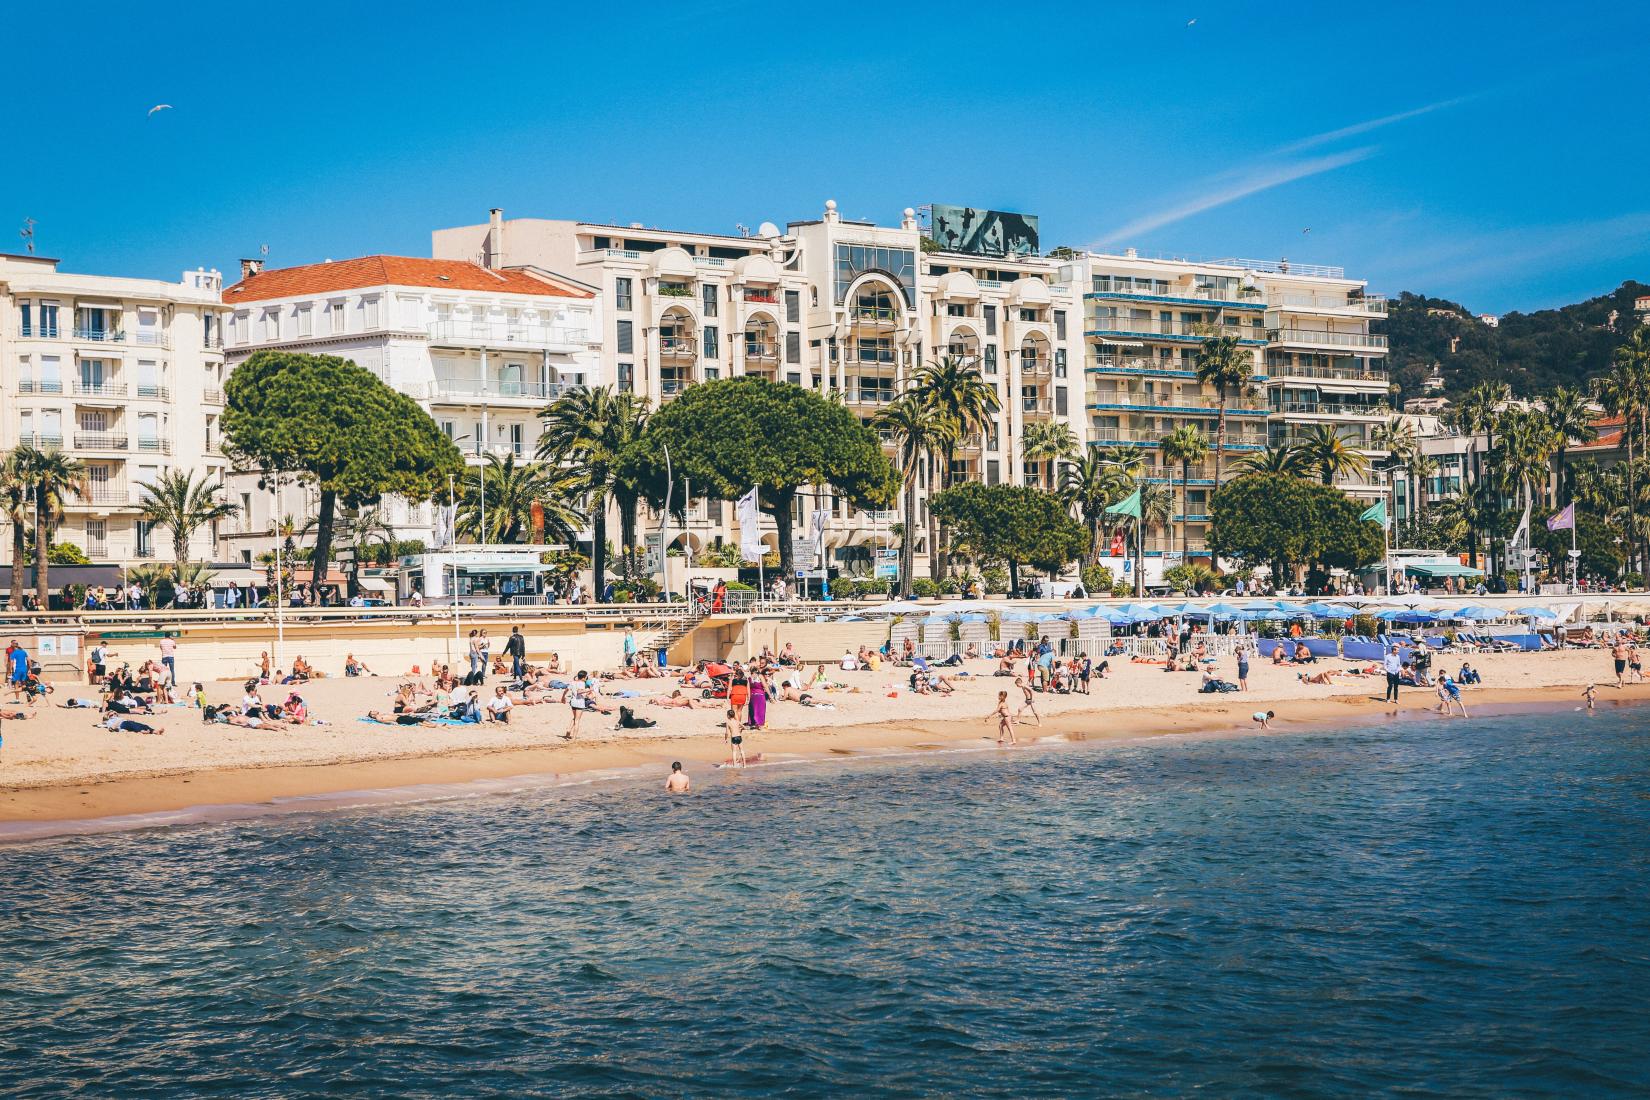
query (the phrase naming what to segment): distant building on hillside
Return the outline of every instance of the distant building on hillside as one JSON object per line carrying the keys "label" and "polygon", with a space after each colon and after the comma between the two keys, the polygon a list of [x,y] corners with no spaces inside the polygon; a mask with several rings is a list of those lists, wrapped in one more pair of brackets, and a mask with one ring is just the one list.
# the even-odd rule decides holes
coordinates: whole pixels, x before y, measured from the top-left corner
{"label": "distant building on hillside", "polygon": [[1650,295],[1643,295],[1635,298],[1635,311],[1638,315],[1641,322],[1650,321]]}
{"label": "distant building on hillside", "polygon": [[1478,320],[1483,324],[1489,327],[1498,328],[1500,320],[1498,316],[1486,313],[1478,315]]}

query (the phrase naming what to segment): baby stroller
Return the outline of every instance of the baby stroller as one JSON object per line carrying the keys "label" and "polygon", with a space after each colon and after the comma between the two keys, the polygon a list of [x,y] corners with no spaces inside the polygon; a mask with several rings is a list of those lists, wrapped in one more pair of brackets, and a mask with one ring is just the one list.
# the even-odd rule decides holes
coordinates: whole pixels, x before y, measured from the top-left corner
{"label": "baby stroller", "polygon": [[733,671],[730,666],[719,664],[707,664],[703,671],[712,681],[712,685],[701,690],[702,699],[726,699],[729,695]]}

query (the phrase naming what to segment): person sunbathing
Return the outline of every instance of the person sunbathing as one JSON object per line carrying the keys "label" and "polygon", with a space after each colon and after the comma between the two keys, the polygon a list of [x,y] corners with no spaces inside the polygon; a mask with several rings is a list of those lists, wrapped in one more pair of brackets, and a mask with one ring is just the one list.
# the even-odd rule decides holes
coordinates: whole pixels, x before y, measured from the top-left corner
{"label": "person sunbathing", "polygon": [[376,710],[370,710],[366,717],[370,720],[384,724],[409,726],[421,724],[433,716],[428,714],[399,712],[387,714]]}
{"label": "person sunbathing", "polygon": [[1334,676],[1338,674],[1338,670],[1328,668],[1312,673],[1298,673],[1298,679],[1303,682],[1318,685],[1332,686],[1334,682]]}
{"label": "person sunbathing", "polygon": [[963,655],[963,659],[978,659],[980,655],[979,647],[976,643],[970,642],[965,648]]}
{"label": "person sunbathing", "polygon": [[677,689],[672,692],[669,697],[655,697],[649,700],[649,705],[675,709],[699,709],[704,706],[714,710],[719,705],[714,702],[697,700]]}

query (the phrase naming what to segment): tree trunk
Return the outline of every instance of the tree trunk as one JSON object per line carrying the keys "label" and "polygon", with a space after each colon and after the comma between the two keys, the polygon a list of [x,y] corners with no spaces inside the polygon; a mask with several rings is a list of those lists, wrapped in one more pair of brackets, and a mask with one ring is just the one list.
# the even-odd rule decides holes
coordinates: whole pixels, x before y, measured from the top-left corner
{"label": "tree trunk", "polygon": [[917,490],[915,470],[907,477],[904,498],[904,536],[901,541],[899,577],[899,597],[910,598],[914,569],[916,536]]}
{"label": "tree trunk", "polygon": [[1136,551],[1134,568],[1135,576],[1135,595],[1137,600],[1143,598],[1144,586],[1143,578],[1144,574],[1144,514],[1135,521]]}
{"label": "tree trunk", "polygon": [[313,596],[319,606],[322,599],[322,591],[327,570],[333,536],[337,494],[335,490],[321,489],[317,518],[316,539],[312,552],[312,569],[311,584]]}
{"label": "tree trunk", "polygon": [[1101,531],[1101,525],[1097,516],[1089,516],[1087,523],[1090,535],[1090,545],[1088,560],[1088,565],[1097,565],[1100,554],[1100,547],[1102,538]]}
{"label": "tree trunk", "polygon": [[948,571],[947,555],[943,549],[948,537],[948,531],[939,521],[933,510],[933,498],[937,492],[949,488],[950,450],[940,452],[938,467],[931,459],[929,483],[929,525],[930,577],[937,583],[942,580]]}
{"label": "tree trunk", "polygon": [[[592,520],[592,587],[591,596],[592,602],[600,602],[605,588],[606,562],[607,501],[605,493],[597,493],[592,500],[591,516]],[[684,554],[689,551],[684,546]]]}
{"label": "tree trunk", "polygon": [[1222,463],[1226,437],[1227,422],[1226,395],[1224,387],[1220,387],[1217,391],[1219,406],[1217,421],[1217,430],[1214,461],[1214,488],[1217,493],[1221,486]]}
{"label": "tree trunk", "polygon": [[23,606],[23,588],[25,576],[26,532],[24,524],[20,518],[14,517],[12,529],[13,539],[11,563],[11,582],[9,596],[9,607],[13,610],[21,610]]}
{"label": "tree trunk", "polygon": [[1189,460],[1183,460],[1181,524],[1182,528],[1182,564],[1188,564],[1189,538],[1187,517],[1189,496]]}
{"label": "tree trunk", "polygon": [[183,583],[183,579],[189,555],[188,535],[174,530],[174,551],[175,565],[174,584],[175,588]]}
{"label": "tree trunk", "polygon": [[778,567],[780,576],[788,579],[793,575],[792,510],[796,494],[794,487],[781,490],[774,490],[771,495],[771,506],[769,513],[774,519],[779,547],[779,562]]}
{"label": "tree trunk", "polygon": [[637,521],[637,506],[635,500],[623,496],[618,501],[621,527],[621,541],[624,558],[623,570],[626,577],[630,579],[634,574]]}
{"label": "tree trunk", "polygon": [[1017,563],[1012,557],[1008,561],[1008,566],[1010,574],[1010,580],[1011,596],[1018,596],[1020,589]]}
{"label": "tree trunk", "polygon": [[46,523],[46,511],[41,502],[46,494],[38,491],[35,516],[35,556],[37,600],[41,611],[49,610],[49,536]]}

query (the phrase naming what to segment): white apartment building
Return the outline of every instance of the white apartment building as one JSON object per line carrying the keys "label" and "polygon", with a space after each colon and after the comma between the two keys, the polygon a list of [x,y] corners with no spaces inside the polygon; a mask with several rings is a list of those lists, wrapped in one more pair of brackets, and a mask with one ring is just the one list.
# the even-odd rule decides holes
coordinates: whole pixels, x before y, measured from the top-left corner
{"label": "white apartment building", "polygon": [[[727,235],[544,219],[504,219],[496,210],[488,223],[435,231],[432,246],[437,257],[570,271],[611,301],[601,353],[604,377],[661,405],[695,382],[753,373],[839,395],[867,422],[907,386],[920,364],[950,353],[967,360],[997,386],[1002,408],[995,424],[963,444],[955,476],[992,482],[1047,479],[1051,472],[1026,466],[1019,444],[1026,424],[1043,418],[1068,422],[1082,439],[1079,310],[1076,289],[1058,282],[1059,264],[1036,256],[943,251],[908,208],[896,227],[843,219],[830,201],[819,219],[779,227],[765,222],[753,234]],[[825,545],[839,555],[889,543],[896,509],[861,514],[836,501]],[[730,506],[700,500],[690,509],[688,528],[675,541],[691,552],[735,537]]]}
{"label": "white apartment building", "polygon": [[[467,261],[377,255],[267,271],[254,261],[243,261],[243,278],[222,293],[230,312],[225,329],[230,370],[260,349],[277,349],[346,357],[419,402],[477,466],[488,452],[531,459],[540,434],[538,411],[568,387],[600,382],[601,303],[595,288],[562,275],[524,266],[491,268]],[[245,513],[231,538],[236,556],[246,561],[272,544],[274,521],[287,514],[303,519],[313,515],[312,492],[292,490],[277,505],[271,492],[257,490],[256,477],[237,477],[234,492]],[[435,508],[391,499],[382,505],[398,538],[432,541],[437,537]]]}
{"label": "white apartment building", "polygon": [[[54,540],[76,544],[95,562],[128,565],[150,559],[171,560],[171,532],[153,531],[140,517],[141,485],[175,467],[221,480],[227,468],[219,432],[225,372],[220,272],[201,269],[183,273],[179,282],[66,273],[58,269],[59,261],[39,256],[0,254],[0,450],[22,443],[64,451],[85,464],[89,481],[88,492],[70,497]],[[191,554],[200,559],[215,558],[217,531],[197,532]],[[9,546],[9,529],[0,538]]]}

